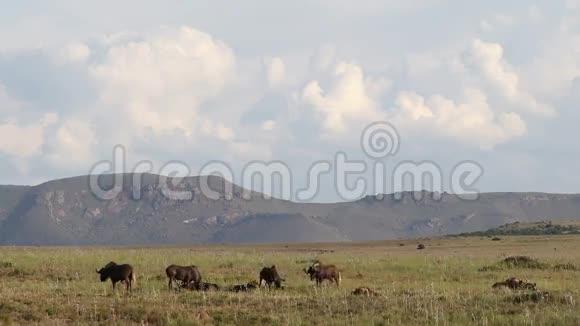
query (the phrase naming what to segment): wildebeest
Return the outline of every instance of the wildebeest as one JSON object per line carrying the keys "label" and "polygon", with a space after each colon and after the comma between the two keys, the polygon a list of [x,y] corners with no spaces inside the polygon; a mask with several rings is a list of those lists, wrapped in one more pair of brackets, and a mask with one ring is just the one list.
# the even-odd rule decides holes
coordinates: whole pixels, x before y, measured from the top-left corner
{"label": "wildebeest", "polygon": [[312,264],[309,268],[304,270],[305,273],[309,275],[311,280],[316,280],[316,284],[319,285],[321,284],[323,280],[328,280],[335,283],[337,287],[340,286],[341,278],[341,274],[338,270],[335,265],[324,265],[317,261]]}
{"label": "wildebeest", "polygon": [[202,283],[201,281],[197,284],[193,282],[189,283],[182,283],[182,287],[190,290],[201,291],[216,291],[220,290],[220,286],[216,284],[203,282]]}
{"label": "wildebeest", "polygon": [[197,290],[200,291],[216,291],[220,290],[220,286],[216,284],[212,283],[200,282],[198,285]]}
{"label": "wildebeest", "polygon": [[256,281],[252,281],[246,284],[236,285],[230,288],[229,290],[233,292],[248,292],[254,290],[258,288],[258,284]]}
{"label": "wildebeest", "polygon": [[101,282],[105,282],[108,279],[110,279],[114,290],[117,282],[125,282],[127,291],[132,290],[132,285],[136,283],[136,277],[132,266],[128,264],[123,264],[119,265],[114,262],[110,262],[99,270],[95,271],[100,274],[100,278]]}
{"label": "wildebeest", "polygon": [[379,293],[367,287],[358,287],[360,288],[356,288],[352,293],[353,295],[366,296],[378,296],[379,294]]}
{"label": "wildebeest", "polygon": [[201,275],[197,267],[193,265],[189,266],[170,265],[166,269],[166,274],[168,278],[168,287],[171,291],[174,280],[182,281],[182,287],[187,287],[190,283],[194,282],[194,288],[198,287],[199,282],[201,282]]}
{"label": "wildebeest", "polygon": [[263,267],[259,274],[259,286],[262,286],[262,282],[263,282],[270,288],[272,284],[274,284],[276,288],[281,288],[281,283],[286,280],[282,278],[281,278],[278,273],[275,265],[270,266],[272,267]]}
{"label": "wildebeest", "polygon": [[536,291],[536,284],[534,283],[530,283],[526,282],[514,277],[511,277],[504,281],[495,283],[492,286],[492,288],[496,288],[501,287],[503,286],[514,290],[519,289],[524,289]]}

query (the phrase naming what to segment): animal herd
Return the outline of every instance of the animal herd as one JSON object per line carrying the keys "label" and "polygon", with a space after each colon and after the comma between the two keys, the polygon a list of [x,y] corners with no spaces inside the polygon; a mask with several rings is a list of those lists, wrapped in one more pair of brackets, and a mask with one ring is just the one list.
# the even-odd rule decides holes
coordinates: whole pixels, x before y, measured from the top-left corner
{"label": "animal herd", "polygon": [[[165,269],[165,273],[168,279],[168,287],[170,290],[174,289],[177,282],[177,289],[186,289],[198,291],[213,291],[222,290],[218,284],[203,282],[201,274],[198,268],[194,265],[186,266],[181,266],[172,264]],[[110,262],[102,268],[95,271],[100,275],[101,283],[110,280],[114,291],[117,282],[124,282],[128,293],[136,283],[136,275],[132,266],[128,264],[117,264],[114,262]],[[286,280],[280,276],[275,265],[268,267],[263,267],[259,273],[259,282],[251,281],[245,284],[233,285],[225,289],[232,292],[248,292],[263,286],[269,288],[273,287],[279,289],[283,288],[282,283]],[[327,280],[339,287],[342,279],[340,272],[336,266],[323,264],[316,260],[313,264],[303,270],[309,277],[311,281],[315,281],[317,286],[321,285],[323,281]],[[536,291],[536,284],[523,281],[515,277],[511,277],[504,281],[493,284],[492,288],[505,287],[514,290],[529,290]],[[377,292],[366,287],[359,287],[352,292],[353,295],[364,295],[368,296],[377,295]]]}
{"label": "animal herd", "polygon": [[[222,289],[218,284],[203,282],[201,274],[197,266],[192,265],[188,266],[181,266],[172,264],[165,269],[165,273],[168,278],[168,289],[186,289],[200,291],[216,291]],[[128,264],[118,264],[114,262],[110,262],[100,269],[96,270],[100,277],[101,283],[110,280],[114,291],[117,283],[121,282],[125,283],[128,293],[136,283],[136,275],[133,267]],[[234,292],[248,292],[263,286],[269,288],[273,287],[279,289],[283,288],[282,283],[286,281],[279,274],[275,265],[262,268],[259,273],[259,282],[251,281],[245,284],[234,285],[225,289]],[[341,279],[341,274],[335,265],[326,265],[316,260],[313,264],[303,270],[309,277],[311,281],[315,281],[319,287],[325,279],[339,287]]]}

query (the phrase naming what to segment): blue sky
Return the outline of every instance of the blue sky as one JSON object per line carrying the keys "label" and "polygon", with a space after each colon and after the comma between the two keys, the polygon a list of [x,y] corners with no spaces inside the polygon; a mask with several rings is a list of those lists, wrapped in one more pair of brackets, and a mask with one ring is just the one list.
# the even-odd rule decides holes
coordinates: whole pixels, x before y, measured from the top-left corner
{"label": "blue sky", "polygon": [[[476,187],[482,191],[524,191],[579,192],[580,149],[576,144],[580,114],[580,0],[543,1],[495,1],[477,2],[434,0],[416,1],[334,0],[265,1],[255,0],[233,5],[230,1],[140,1],[53,1],[49,2],[0,0],[0,184],[34,184],[56,178],[88,173],[96,162],[110,158],[113,147],[119,143],[127,149],[128,168],[143,160],[151,160],[158,169],[172,159],[187,163],[193,174],[209,161],[220,160],[230,164],[238,176],[246,162],[279,160],[290,166],[296,186],[304,185],[308,168],[313,162],[332,159],[338,150],[367,161],[358,143],[362,129],[373,121],[388,121],[397,128],[401,140],[399,152],[385,162],[390,168],[402,161],[432,161],[447,173],[459,162],[472,159],[485,170]],[[337,200],[331,175],[322,178],[323,188],[315,200]],[[364,178],[377,177],[368,172]]]}

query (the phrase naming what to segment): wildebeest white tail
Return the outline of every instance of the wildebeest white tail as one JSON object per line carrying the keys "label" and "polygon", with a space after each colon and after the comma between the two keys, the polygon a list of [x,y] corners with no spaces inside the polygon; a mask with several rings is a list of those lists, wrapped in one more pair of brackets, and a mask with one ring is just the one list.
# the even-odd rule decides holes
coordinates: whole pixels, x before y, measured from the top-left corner
{"label": "wildebeest white tail", "polygon": [[341,280],[342,282],[341,274],[339,271],[338,274],[337,286],[340,286]]}
{"label": "wildebeest white tail", "polygon": [[132,286],[136,285],[136,276],[134,272],[131,274],[131,280]]}

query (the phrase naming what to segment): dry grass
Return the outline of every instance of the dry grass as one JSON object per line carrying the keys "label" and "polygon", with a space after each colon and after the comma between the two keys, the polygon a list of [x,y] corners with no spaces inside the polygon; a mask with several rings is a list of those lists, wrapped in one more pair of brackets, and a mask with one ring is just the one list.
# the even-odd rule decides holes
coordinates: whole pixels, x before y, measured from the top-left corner
{"label": "dry grass", "polygon": [[[570,264],[580,266],[580,237],[505,237],[499,242],[485,238],[422,239],[415,241],[393,241],[346,244],[314,244],[124,248],[102,247],[84,248],[0,247],[0,324],[162,324],[173,325],[206,324],[326,325],[343,324],[411,325],[431,324],[452,325],[478,324],[483,325],[580,325],[580,272],[569,269],[532,269],[515,266],[508,269],[479,271],[482,267],[496,264],[510,256],[528,256],[550,266]],[[170,263],[198,265],[206,281],[223,285],[237,284],[255,280],[261,267],[275,264],[287,282],[285,290],[260,290],[253,293],[199,292],[169,292],[163,270]],[[112,294],[110,283],[100,283],[94,269],[111,260],[133,264],[138,274],[137,286],[132,294],[126,295],[120,287]],[[329,287],[315,288],[302,271],[312,258],[341,266],[343,281],[341,288]],[[492,290],[491,285],[512,276],[533,281],[543,293]],[[377,290],[377,296],[353,296],[351,291],[361,285]],[[416,250],[418,242],[425,244],[426,250]]]}

